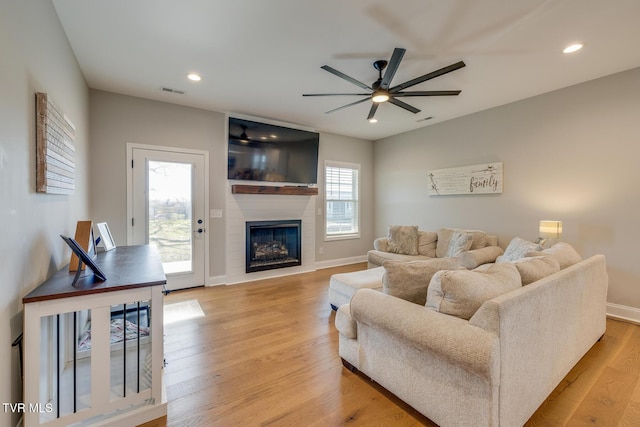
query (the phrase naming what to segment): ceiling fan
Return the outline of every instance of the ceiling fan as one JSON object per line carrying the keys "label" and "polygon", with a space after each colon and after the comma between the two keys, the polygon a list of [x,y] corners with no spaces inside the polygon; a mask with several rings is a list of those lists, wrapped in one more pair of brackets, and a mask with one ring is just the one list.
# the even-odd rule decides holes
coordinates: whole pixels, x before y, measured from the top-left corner
{"label": "ceiling fan", "polygon": [[[359,100],[325,112],[331,113],[344,108],[359,104],[371,99],[372,105],[366,120],[372,120],[380,103],[388,102],[416,114],[420,110],[396,98],[404,97],[425,96],[457,96],[461,90],[421,91],[403,91],[405,89],[464,67],[466,65],[462,60],[456,63],[405,82],[395,86],[389,86],[406,51],[402,48],[395,48],[390,60],[378,60],[373,63],[374,68],[379,71],[379,78],[370,86],[365,84],[327,65],[322,66],[321,68],[369,92],[363,93],[335,93],[313,94],[303,94],[303,96],[366,96]],[[386,69],[383,77],[382,72]]]}
{"label": "ceiling fan", "polygon": [[237,141],[243,144],[246,144],[252,142],[252,139],[246,134],[247,126],[245,125],[240,125],[242,132],[239,136],[232,135],[230,134],[231,139],[235,141]]}

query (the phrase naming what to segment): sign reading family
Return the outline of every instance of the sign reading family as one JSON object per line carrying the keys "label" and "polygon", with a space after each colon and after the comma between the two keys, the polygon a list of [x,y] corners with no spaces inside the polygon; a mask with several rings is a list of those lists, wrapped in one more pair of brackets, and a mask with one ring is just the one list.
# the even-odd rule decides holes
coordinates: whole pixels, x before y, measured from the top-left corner
{"label": "sign reading family", "polygon": [[428,173],[429,195],[483,194],[495,194],[502,193],[503,181],[503,166],[502,162],[494,162],[496,163],[481,164],[469,166],[433,170]]}

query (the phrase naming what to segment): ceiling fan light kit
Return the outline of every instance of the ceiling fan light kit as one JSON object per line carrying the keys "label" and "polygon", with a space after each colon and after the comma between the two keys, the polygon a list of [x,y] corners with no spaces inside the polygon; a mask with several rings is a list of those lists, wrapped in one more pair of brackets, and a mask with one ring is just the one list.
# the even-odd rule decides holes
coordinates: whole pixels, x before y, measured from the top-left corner
{"label": "ceiling fan light kit", "polygon": [[407,92],[403,90],[408,88],[464,67],[466,64],[462,61],[410,80],[390,88],[391,82],[397,70],[406,50],[402,48],[395,48],[390,60],[378,60],[373,63],[374,68],[379,72],[379,78],[370,86],[365,84],[327,65],[322,66],[321,68],[367,91],[366,93],[338,93],[306,94],[302,96],[363,96],[364,98],[325,112],[331,113],[366,101],[371,98],[372,105],[367,118],[372,124],[378,107],[381,103],[388,102],[413,113],[418,114],[420,110],[398,99],[400,97],[427,96],[456,96],[460,94],[461,90],[421,91],[411,91]]}

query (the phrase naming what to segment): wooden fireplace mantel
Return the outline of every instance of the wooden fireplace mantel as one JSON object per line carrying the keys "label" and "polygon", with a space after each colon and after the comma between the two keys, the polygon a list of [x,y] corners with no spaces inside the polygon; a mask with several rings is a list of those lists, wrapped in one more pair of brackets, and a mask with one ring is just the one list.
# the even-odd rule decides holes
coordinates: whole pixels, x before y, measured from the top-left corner
{"label": "wooden fireplace mantel", "polygon": [[270,186],[248,185],[235,184],[231,186],[232,194],[254,194],[277,195],[318,195],[318,187],[296,186]]}

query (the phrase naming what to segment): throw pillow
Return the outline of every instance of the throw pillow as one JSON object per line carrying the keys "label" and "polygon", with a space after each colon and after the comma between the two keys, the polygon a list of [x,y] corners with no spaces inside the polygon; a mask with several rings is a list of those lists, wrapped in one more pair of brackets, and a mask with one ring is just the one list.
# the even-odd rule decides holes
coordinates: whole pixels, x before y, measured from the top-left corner
{"label": "throw pillow", "polygon": [[445,257],[449,247],[449,241],[454,232],[459,231],[472,234],[473,238],[470,250],[471,249],[485,248],[487,240],[486,233],[479,230],[471,230],[447,228],[442,228],[437,231],[438,237],[437,239],[436,256],[440,258]]}
{"label": "throw pillow", "polygon": [[383,265],[385,272],[382,279],[383,293],[397,297],[417,304],[424,305],[426,301],[428,287],[432,277],[435,273],[441,270],[454,269],[458,268],[459,264],[458,260],[453,258],[445,258],[437,259],[435,258],[430,260],[402,262],[403,261],[385,261]]}
{"label": "throw pillow", "polygon": [[388,239],[387,248],[388,252],[409,255],[418,255],[418,226],[399,226],[389,226],[388,231]]}
{"label": "throw pillow", "polygon": [[446,257],[455,257],[459,255],[463,252],[467,251],[471,248],[473,236],[469,233],[463,232],[458,230],[454,232],[451,236],[447,250]]}
{"label": "throw pillow", "polygon": [[537,251],[541,248],[538,244],[522,239],[518,237],[514,237],[509,244],[505,250],[504,254],[500,256],[496,259],[496,263],[511,262],[519,259],[525,257],[526,254],[532,251]]}
{"label": "throw pillow", "polygon": [[419,255],[427,256],[432,258],[436,258],[436,248],[438,236],[436,232],[430,231],[419,231],[418,234],[419,234],[418,251]]}
{"label": "throw pillow", "polygon": [[560,264],[556,259],[550,256],[535,256],[533,257],[525,257],[513,262],[520,274],[523,286],[534,282],[559,271],[560,271]]}
{"label": "throw pillow", "polygon": [[442,313],[469,320],[484,302],[500,295],[521,287],[521,279],[517,268],[511,262],[502,264],[494,264],[483,272],[472,270],[439,271],[433,275],[427,293],[426,307]]}
{"label": "throw pillow", "polygon": [[527,254],[530,256],[548,255],[556,259],[559,262],[560,270],[580,262],[582,258],[575,250],[572,246],[565,242],[559,242],[551,247],[540,251],[534,251]]}

